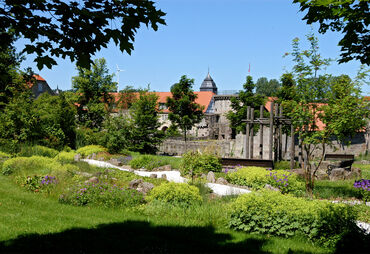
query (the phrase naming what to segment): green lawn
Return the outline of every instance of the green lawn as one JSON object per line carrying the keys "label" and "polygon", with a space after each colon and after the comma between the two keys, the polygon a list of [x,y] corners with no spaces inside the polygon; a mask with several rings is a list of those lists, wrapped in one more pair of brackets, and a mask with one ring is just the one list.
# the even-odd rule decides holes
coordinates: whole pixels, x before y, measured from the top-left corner
{"label": "green lawn", "polygon": [[203,205],[186,209],[154,205],[150,206],[143,206],[129,210],[115,209],[104,209],[93,207],[76,207],[68,205],[63,205],[54,199],[26,191],[17,186],[7,176],[0,176],[0,194],[1,198],[0,211],[0,252],[71,252],[75,253],[88,252],[188,252],[287,253],[327,253],[332,252],[299,238],[285,239],[274,237],[247,234],[230,230],[226,226],[227,211],[226,207],[230,199],[217,199],[209,201]]}

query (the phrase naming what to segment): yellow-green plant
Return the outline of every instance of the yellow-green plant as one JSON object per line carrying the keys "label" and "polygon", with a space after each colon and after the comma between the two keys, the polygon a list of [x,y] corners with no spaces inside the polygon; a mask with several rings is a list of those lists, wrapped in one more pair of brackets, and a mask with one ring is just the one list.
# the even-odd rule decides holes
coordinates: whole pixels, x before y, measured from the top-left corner
{"label": "yellow-green plant", "polygon": [[63,164],[65,163],[69,163],[74,161],[74,157],[76,154],[76,152],[72,151],[68,152],[64,151],[61,151],[60,153],[55,156],[55,159]]}
{"label": "yellow-green plant", "polygon": [[77,154],[81,154],[82,156],[86,156],[90,155],[94,153],[96,154],[100,152],[106,152],[107,150],[107,149],[101,146],[97,145],[89,145],[79,148],[76,152]]}
{"label": "yellow-green plant", "polygon": [[181,205],[188,206],[195,203],[201,203],[202,199],[198,188],[190,185],[186,183],[180,183],[168,182],[160,185],[152,189],[147,197],[147,201],[151,202],[155,200],[164,202],[169,203],[175,205]]}

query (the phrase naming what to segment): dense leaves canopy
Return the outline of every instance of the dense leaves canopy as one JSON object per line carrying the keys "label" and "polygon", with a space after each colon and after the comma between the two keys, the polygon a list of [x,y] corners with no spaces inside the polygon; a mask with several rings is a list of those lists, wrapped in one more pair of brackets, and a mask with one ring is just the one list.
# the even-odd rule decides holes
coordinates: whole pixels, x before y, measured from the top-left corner
{"label": "dense leaves canopy", "polygon": [[309,24],[317,22],[320,24],[319,33],[325,33],[329,29],[333,31],[342,32],[344,35],[338,44],[341,48],[341,59],[339,59],[339,63],[347,62],[354,59],[361,61],[362,64],[370,65],[370,32],[369,28],[370,22],[370,13],[369,9],[370,3],[368,0],[294,0],[293,3],[299,3],[301,11],[307,11],[307,12],[303,19]]}
{"label": "dense leaves canopy", "polygon": [[159,24],[165,24],[164,17],[165,13],[156,8],[153,1],[145,0],[84,0],[80,1],[40,0],[0,0],[0,22],[1,26],[0,37],[1,44],[9,39],[9,30],[14,32],[16,36],[22,36],[30,41],[23,49],[29,54],[36,53],[35,61],[40,70],[45,66],[49,68],[57,64],[55,58],[60,57],[64,58],[68,57],[73,61],[77,60],[77,65],[88,69],[92,62],[91,57],[103,47],[107,47],[112,39],[122,52],[126,51],[129,55],[133,49],[134,36],[141,24],[150,25],[152,29],[157,30]]}

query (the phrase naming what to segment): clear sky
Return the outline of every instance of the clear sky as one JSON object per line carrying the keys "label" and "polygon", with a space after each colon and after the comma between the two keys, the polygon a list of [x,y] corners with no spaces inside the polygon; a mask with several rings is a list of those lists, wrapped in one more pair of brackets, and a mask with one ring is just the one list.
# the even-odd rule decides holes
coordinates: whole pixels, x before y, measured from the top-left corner
{"label": "clear sky", "polygon": [[[111,73],[116,73],[116,66],[125,71],[119,73],[119,90],[128,85],[138,88],[145,87],[150,83],[150,89],[156,91],[169,91],[172,84],[176,83],[183,74],[195,79],[193,90],[197,91],[207,74],[208,68],[219,90],[240,90],[248,74],[252,76],[255,82],[260,77],[279,79],[284,72],[291,70],[292,64],[292,58],[283,58],[284,53],[292,51],[291,43],[296,36],[302,40],[302,48],[308,47],[304,36],[311,32],[311,27],[301,20],[304,14],[300,12],[297,4],[292,4],[292,0],[156,0],[156,6],[166,13],[166,26],[160,26],[156,32],[143,26],[138,32],[135,38],[134,49],[131,56],[126,53],[122,53],[112,42],[108,48],[97,53],[95,58],[105,57]],[[76,75],[75,64],[68,59],[58,59],[58,66],[54,66],[51,70],[45,68],[39,71],[33,61],[33,57],[29,55],[20,67],[25,68],[29,66],[47,80],[52,89],[58,87],[63,90],[71,89],[71,78]],[[323,57],[337,59],[340,54],[340,49],[337,45],[342,35],[338,33],[329,32],[323,35],[317,33],[318,25],[313,25],[313,30],[319,39],[320,52]],[[346,64],[338,65],[336,61],[327,69],[327,73],[335,75],[346,74],[354,78],[360,65],[357,60]],[[370,87],[366,86],[362,88],[364,95],[370,95]],[[16,47],[22,45],[22,41],[18,41]],[[249,63],[252,69],[248,73]]]}

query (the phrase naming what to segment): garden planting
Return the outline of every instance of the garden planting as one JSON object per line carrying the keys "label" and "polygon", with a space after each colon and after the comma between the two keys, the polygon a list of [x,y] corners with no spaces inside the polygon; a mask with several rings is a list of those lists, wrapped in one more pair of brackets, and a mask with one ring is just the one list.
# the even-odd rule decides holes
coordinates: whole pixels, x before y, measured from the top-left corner
{"label": "garden planting", "polygon": [[[304,191],[304,180],[289,170],[274,170],[256,167],[239,167],[223,170],[217,157],[211,154],[189,152],[182,158],[174,158],[126,152],[122,154],[109,154],[104,147],[96,146],[83,147],[75,151],[68,149],[59,152],[55,150],[39,146],[26,148],[18,154],[0,153],[1,180],[0,189],[3,199],[0,204],[0,212],[5,220],[1,220],[0,227],[5,228],[11,226],[13,230],[4,230],[0,235],[0,251],[23,251],[20,235],[31,234],[60,234],[63,230],[73,228],[76,223],[87,230],[98,227],[100,223],[125,223],[129,221],[147,221],[161,234],[161,227],[168,226],[175,227],[173,235],[180,237],[180,232],[190,228],[194,235],[192,239],[200,252],[212,251],[216,252],[221,250],[235,252],[247,251],[282,253],[291,251],[302,252],[328,253],[349,250],[352,243],[358,243],[357,249],[361,251],[367,248],[369,237],[356,226],[356,221],[370,222],[370,208],[362,203],[369,200],[369,180],[361,179],[333,183],[344,192],[324,192],[325,188],[330,189],[328,181],[317,182],[320,192],[316,193],[315,197],[325,196],[325,200],[306,198]],[[223,197],[213,194],[206,184],[221,185],[219,178],[225,179],[222,185],[250,189],[251,193],[235,196]],[[175,253],[185,246],[180,244],[181,239],[161,239],[165,244],[151,240],[154,236],[145,235],[145,239],[151,247]],[[173,183],[162,177],[152,176],[162,167],[180,171],[188,183]],[[99,168],[78,159],[90,158],[114,162],[120,166]],[[25,212],[41,208],[34,208],[35,201],[41,203],[45,209],[31,216],[23,215],[21,224],[13,219],[20,217],[18,208]],[[336,204],[329,201],[344,199],[362,201],[361,205]],[[216,183],[206,183],[211,170],[215,176]],[[224,234],[224,239],[213,243],[217,232]],[[205,235],[204,241],[209,241],[209,245],[199,242],[197,234]],[[151,177],[136,175],[132,169],[138,169],[142,172]],[[364,166],[362,170],[365,176],[370,171],[369,167]],[[137,245],[138,250],[144,251],[145,242]],[[49,224],[48,219],[59,221],[57,226]],[[201,230],[211,227],[213,233],[207,234]],[[40,252],[46,251],[36,243],[34,247]],[[107,214],[97,220],[92,218],[101,213]],[[53,211],[61,211],[59,218]],[[74,224],[67,218],[73,216]],[[22,240],[34,239],[23,236]],[[4,218],[13,218],[10,222]],[[253,241],[261,243],[255,246]],[[24,225],[31,225],[27,230]],[[126,167],[126,171],[118,169]],[[71,251],[66,247],[65,251]]]}

